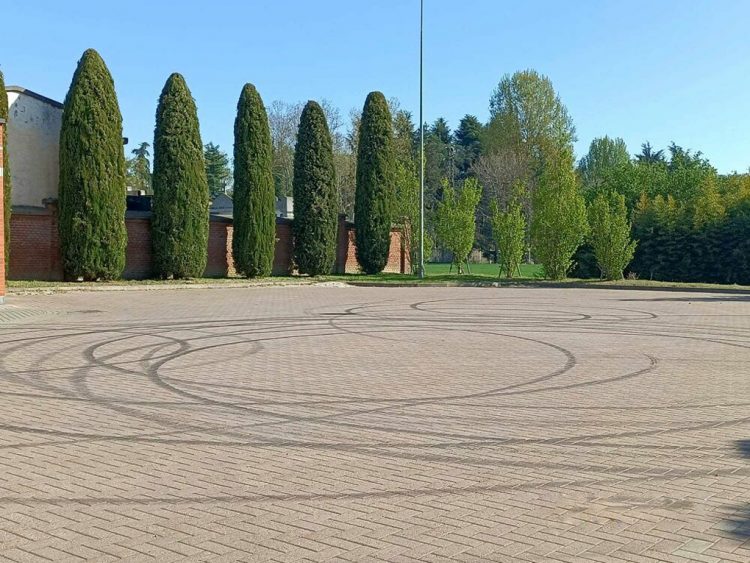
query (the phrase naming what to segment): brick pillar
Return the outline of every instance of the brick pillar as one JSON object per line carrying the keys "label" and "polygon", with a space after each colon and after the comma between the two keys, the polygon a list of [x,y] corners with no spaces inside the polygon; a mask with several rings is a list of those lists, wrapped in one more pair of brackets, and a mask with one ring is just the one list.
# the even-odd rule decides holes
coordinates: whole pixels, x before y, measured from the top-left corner
{"label": "brick pillar", "polygon": [[5,241],[4,222],[4,171],[3,167],[4,161],[4,155],[3,151],[5,128],[5,120],[0,118],[0,219],[3,223],[3,228],[0,228],[0,303],[4,303],[6,284],[6,270],[4,246]]}

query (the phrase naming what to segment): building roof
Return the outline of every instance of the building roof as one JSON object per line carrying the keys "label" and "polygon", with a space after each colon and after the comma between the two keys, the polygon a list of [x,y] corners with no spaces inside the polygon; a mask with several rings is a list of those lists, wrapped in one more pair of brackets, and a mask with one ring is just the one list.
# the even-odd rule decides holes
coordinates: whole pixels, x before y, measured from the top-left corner
{"label": "building roof", "polygon": [[231,212],[233,209],[233,202],[232,198],[225,194],[219,194],[211,203],[211,208],[212,212],[227,211]]}
{"label": "building roof", "polygon": [[25,95],[39,100],[59,109],[64,108],[63,104],[59,102],[44,96],[33,91],[20,86],[14,85],[10,85],[6,87],[6,92],[12,92]]}

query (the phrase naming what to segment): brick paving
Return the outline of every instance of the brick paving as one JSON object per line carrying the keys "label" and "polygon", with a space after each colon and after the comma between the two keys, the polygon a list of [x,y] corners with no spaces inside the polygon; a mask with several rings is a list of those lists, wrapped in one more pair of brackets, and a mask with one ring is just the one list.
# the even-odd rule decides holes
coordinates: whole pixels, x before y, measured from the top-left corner
{"label": "brick paving", "polygon": [[704,561],[750,561],[750,296],[664,292],[546,289],[277,287],[248,289],[99,292],[11,297],[0,315],[0,559],[10,561],[150,560],[167,561]]}

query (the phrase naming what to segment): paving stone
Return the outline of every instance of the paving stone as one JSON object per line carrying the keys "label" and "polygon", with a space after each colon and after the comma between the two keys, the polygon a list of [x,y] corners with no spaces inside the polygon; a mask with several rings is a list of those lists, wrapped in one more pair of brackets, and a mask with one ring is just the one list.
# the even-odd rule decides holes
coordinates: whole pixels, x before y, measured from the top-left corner
{"label": "paving stone", "polygon": [[414,561],[750,561],[750,297],[735,294],[533,288],[341,288],[308,286],[184,291],[77,292],[42,296],[10,296],[9,306],[45,314],[4,316],[0,328],[0,559],[11,561]]}

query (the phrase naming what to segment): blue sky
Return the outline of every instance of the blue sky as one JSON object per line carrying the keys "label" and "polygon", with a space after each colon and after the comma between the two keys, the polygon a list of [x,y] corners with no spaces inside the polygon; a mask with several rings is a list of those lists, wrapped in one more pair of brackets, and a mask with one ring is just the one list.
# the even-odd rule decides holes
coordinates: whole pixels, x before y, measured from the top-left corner
{"label": "blue sky", "polygon": [[[578,131],[577,155],[583,155],[593,137],[606,135],[623,137],[632,153],[647,139],[659,149],[672,142],[703,152],[721,172],[746,171],[750,165],[750,1],[742,0],[641,1],[589,0],[567,1],[425,0],[425,120],[445,116],[453,128],[466,112],[487,119],[489,96],[503,74],[531,67],[549,76],[571,114]],[[99,50],[114,76],[130,147],[140,140],[152,141],[156,101],[167,76],[175,70],[184,74],[198,104],[204,142],[214,141],[231,153],[233,121],[237,98],[244,82],[254,82],[266,102],[328,98],[347,115],[350,108],[360,108],[368,91],[379,89],[418,115],[418,0],[262,0],[197,2],[192,0],[29,2],[10,0],[3,7],[5,25],[0,40],[0,63],[8,84],[17,84],[62,101],[79,57],[88,46]]]}

